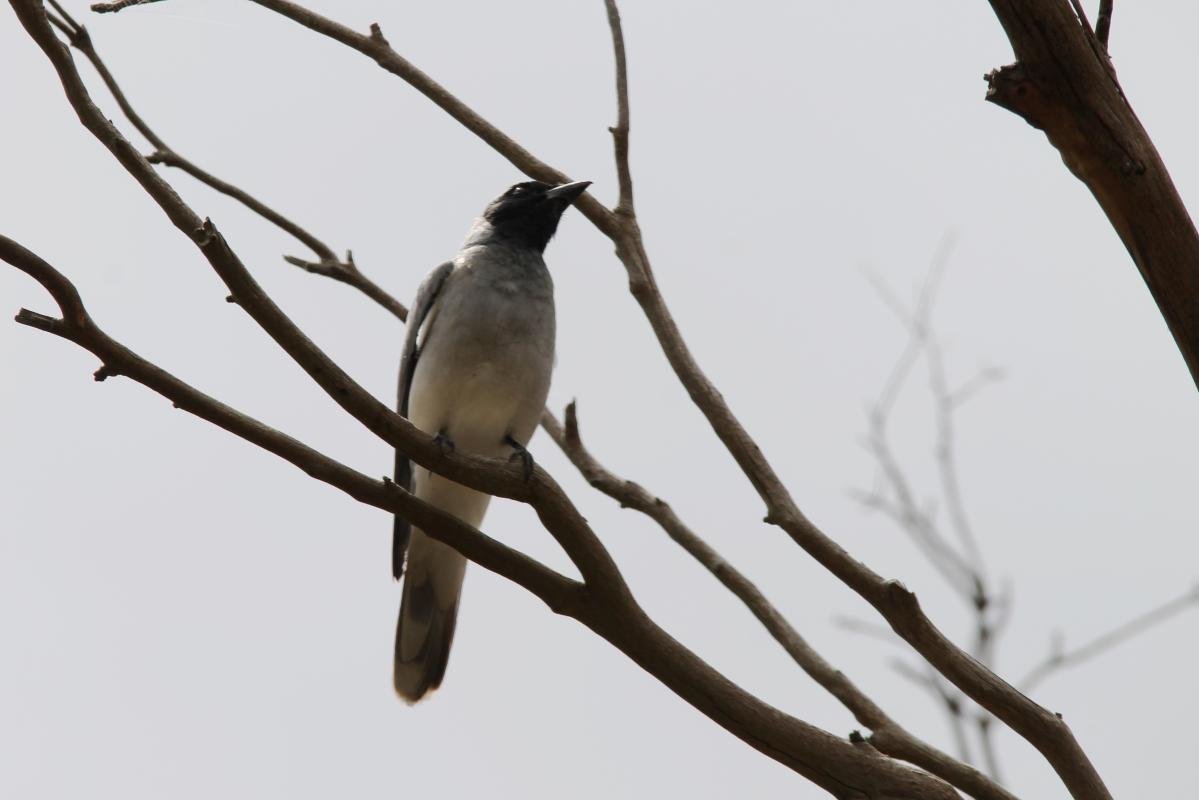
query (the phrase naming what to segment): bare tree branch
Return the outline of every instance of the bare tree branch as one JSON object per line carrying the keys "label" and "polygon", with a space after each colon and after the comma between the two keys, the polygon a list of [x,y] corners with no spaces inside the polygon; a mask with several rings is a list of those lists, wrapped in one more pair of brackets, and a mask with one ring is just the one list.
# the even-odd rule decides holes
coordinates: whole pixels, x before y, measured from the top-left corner
{"label": "bare tree branch", "polygon": [[1030,691],[1055,672],[1092,659],[1146,632],[1188,609],[1199,605],[1199,584],[1183,594],[1160,605],[1075,648],[1067,650],[1062,647],[1060,640],[1056,640],[1047,658],[1033,668],[1020,684],[1021,690],[1026,692]]}
{"label": "bare tree branch", "polygon": [[1199,242],[1197,230],[1161,158],[1125,96],[1099,37],[1078,24],[1075,13],[1059,0],[989,0],[1012,45],[1017,62],[989,73],[987,100],[1014,113],[1044,132],[1071,172],[1088,186],[1135,262],[1174,338],[1193,378],[1199,385]]}
{"label": "bare tree branch", "polygon": [[926,666],[922,672],[901,659],[891,659],[890,665],[897,673],[931,695],[945,710],[948,723],[961,760],[969,764],[975,763],[966,733],[963,695],[955,688],[947,684],[938,673]]}
{"label": "bare tree branch", "polygon": [[352,252],[347,251],[345,260],[323,260],[315,262],[291,256],[284,256],[285,261],[310,273],[321,275],[346,284],[358,289],[368,297],[387,310],[401,321],[407,321],[407,308],[393,296],[360,271],[353,259]]}
{"label": "bare tree branch", "polygon": [[304,444],[208,396],[140,356],[107,335],[91,318],[72,282],[38,256],[7,237],[0,235],[0,258],[38,281],[52,295],[60,310],[60,319],[22,309],[16,318],[18,322],[53,334],[76,344],[97,356],[102,365],[95,375],[98,381],[114,376],[126,376],[170,400],[172,404],[286,460],[310,476],[339,489],[360,502],[401,515],[477,563],[527,589],[560,614],[575,615],[581,602],[582,585],[493,539],[388,481],[372,479],[338,462]]}
{"label": "bare tree branch", "polygon": [[975,716],[975,722],[984,762],[986,773],[998,782],[1002,782],[1003,778],[994,741],[993,730],[994,717],[984,710],[980,710]]}
{"label": "bare tree branch", "polygon": [[608,129],[613,137],[618,177],[619,199],[614,211],[618,215],[634,214],[632,180],[629,159],[629,106],[626,56],[623,32],[619,11],[615,0],[604,0],[613,41],[613,46],[616,70],[616,83],[618,110],[618,124]]}
{"label": "bare tree branch", "polygon": [[942,537],[931,520],[931,515],[920,507],[903,471],[890,448],[886,437],[884,417],[872,415],[869,446],[889,487],[896,497],[895,504],[880,495],[859,493],[859,500],[866,506],[880,511],[892,518],[900,529],[908,535],[951,587],[967,600],[975,595],[973,571]]}
{"label": "bare tree branch", "polygon": [[[985,603],[985,573],[980,552],[970,527],[958,492],[953,447],[953,406],[946,386],[937,343],[932,331],[932,314],[938,290],[947,267],[953,240],[946,236],[932,262],[913,308],[909,309],[887,284],[871,271],[866,271],[866,277],[887,308],[892,311],[903,326],[908,338],[868,416],[869,426],[868,446],[878,465],[878,471],[894,499],[893,503],[881,492],[855,493],[864,506],[886,513],[916,545],[956,592],[974,606]],[[963,544],[965,555],[958,553],[940,532],[933,518],[917,501],[915,492],[889,443],[888,428],[892,409],[922,354],[929,365],[930,379],[937,401],[937,421],[939,440],[936,450],[943,485],[952,489],[946,496],[958,538]]]}
{"label": "bare tree branch", "polygon": [[631,508],[653,519],[669,536],[706,569],[745,606],[800,667],[853,714],[858,723],[873,731],[868,741],[882,753],[910,762],[945,780],[974,797],[990,800],[1015,800],[1013,795],[978,771],[918,739],[897,723],[846,676],[823,658],[786,619],[749,578],[733,566],[682,521],[668,504],[636,483],[619,477],[600,464],[584,445],[579,434],[576,405],[573,401],[566,409],[564,426],[548,412],[541,423],[591,485],[618,502],[622,508]]}
{"label": "bare tree branch", "polygon": [[89,32],[72,18],[56,0],[48,0],[59,16],[48,14],[50,21],[66,35],[71,44],[89,60],[128,120],[150,143],[155,150],[145,157],[151,163],[177,168],[213,189],[232,198],[301,242],[317,256],[315,261],[284,255],[285,261],[312,273],[323,275],[356,288],[403,321],[406,317],[405,306],[360,271],[348,251],[344,260],[338,259],[330,247],[309,231],[239,187],[224,180],[203,169],[168,145],[133,108],[127,97],[99,55]]}
{"label": "bare tree branch", "polygon": [[[378,24],[371,25],[370,34],[363,34],[287,0],[251,0],[307,28],[341,43],[371,58],[382,68],[400,78],[425,96],[529,177],[549,183],[563,183],[571,181],[566,174],[544,163],[392,49]],[[599,229],[610,236],[616,232],[614,215],[587,192],[576,201],[575,206]]]}
{"label": "bare tree branch", "polygon": [[[629,277],[631,292],[642,308],[674,372],[761,497],[767,508],[766,522],[783,528],[807,553],[871,604],[905,640],[952,682],[1035,746],[1055,769],[1076,800],[1110,797],[1092,764],[1062,719],[1035,703],[956,646],[937,629],[921,609],[915,595],[898,582],[886,580],[854,558],[804,516],[761,451],[694,360],[656,284],[635,216],[617,216],[586,194],[577,203],[581,212],[612,240]],[[253,0],[260,5],[363,53],[413,86],[529,176],[549,182],[564,182],[567,176],[545,164],[395,52],[376,24],[366,36],[287,0]]]}
{"label": "bare tree branch", "polygon": [[1096,36],[1106,51],[1108,46],[1113,8],[1113,0],[1101,0],[1099,7],[1095,29]]}
{"label": "bare tree branch", "polygon": [[976,605],[987,602],[987,594],[982,588],[987,582],[986,565],[962,497],[956,455],[956,424],[955,413],[967,400],[988,383],[973,378],[966,385],[968,392],[955,396],[948,386],[940,343],[930,336],[925,349],[931,387],[937,406],[937,440],[935,453],[940,481],[953,529],[961,543],[975,578],[976,595],[973,599]]}
{"label": "bare tree branch", "polygon": [[100,13],[113,13],[118,12],[128,7],[143,5],[161,1],[159,0],[116,0],[115,2],[95,3],[90,7],[93,12]]}
{"label": "bare tree branch", "polygon": [[997,367],[987,367],[980,370],[954,390],[949,391],[945,398],[951,408],[955,410],[963,405],[988,386],[1002,380],[1005,376],[1004,370]]}
{"label": "bare tree branch", "polygon": [[832,620],[836,626],[846,631],[869,637],[889,644],[901,648],[904,652],[908,652],[908,645],[890,627],[872,622],[844,615],[837,615]]}
{"label": "bare tree branch", "polygon": [[[1011,605],[1007,586],[998,598],[991,589],[985,562],[962,498],[956,456],[956,414],[969,399],[999,377],[997,369],[982,370],[956,390],[950,390],[942,352],[932,321],[937,289],[945,273],[951,239],[946,239],[934,259],[912,310],[883,281],[871,272],[866,275],[886,307],[895,314],[909,337],[869,416],[872,449],[886,484],[895,498],[893,502],[880,491],[856,494],[867,507],[883,511],[922,548],[934,566],[945,572],[944,559],[958,569],[948,574],[972,617],[974,630],[973,655],[986,666],[992,665],[996,639],[1006,623]],[[907,383],[917,359],[924,356],[934,403],[936,430],[935,460],[942,495],[949,510],[950,523],[963,552],[959,555],[940,532],[934,516],[916,505],[910,482],[889,447],[886,432],[894,402]],[[929,683],[924,674],[905,665],[903,675],[914,675],[942,709],[962,753],[968,752],[966,722],[969,718],[978,737],[987,771],[998,782],[1001,776],[992,736],[991,714],[984,709],[969,714],[964,696],[937,681]],[[953,559],[940,558],[940,551],[948,551]],[[929,548],[929,539],[940,549]]]}
{"label": "bare tree branch", "polygon": [[[989,587],[985,567],[962,500],[955,455],[954,413],[970,398],[999,375],[995,369],[983,370],[956,390],[949,389],[942,350],[931,323],[931,294],[922,291],[921,312],[910,312],[887,286],[874,278],[872,282],[886,306],[896,312],[908,331],[909,341],[870,416],[875,439],[880,439],[879,430],[885,430],[886,414],[907,379],[914,359],[911,342],[919,343],[928,366],[930,387],[936,404],[937,433],[936,458],[942,493],[950,510],[950,518],[967,553],[977,590],[972,602],[975,619],[974,655],[985,664],[992,663],[995,638],[1007,622],[1010,605],[1009,588],[996,598]],[[1068,653],[1057,638],[1048,657],[1019,684],[1026,693],[1055,671],[1093,658],[1175,615],[1199,601],[1199,586],[1172,600]],[[913,493],[901,469],[897,477],[890,474],[899,469],[893,457],[885,449],[876,455],[897,499],[892,503],[877,491],[857,494],[863,504],[887,513],[916,540],[925,534],[921,526],[932,525],[931,518],[914,506]],[[960,696],[948,690],[936,675],[925,674],[901,661],[894,662],[897,671],[931,693],[945,711],[960,752],[965,753],[965,710]],[[992,735],[994,718],[981,708],[973,717],[988,773],[998,781],[1000,773]],[[843,627],[893,642],[878,628],[855,620],[841,621]]]}

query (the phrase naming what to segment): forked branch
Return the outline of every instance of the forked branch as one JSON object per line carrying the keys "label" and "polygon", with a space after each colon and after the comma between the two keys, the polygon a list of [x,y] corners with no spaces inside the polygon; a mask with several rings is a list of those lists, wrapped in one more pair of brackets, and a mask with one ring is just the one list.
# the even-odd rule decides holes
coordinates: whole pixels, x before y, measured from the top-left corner
{"label": "forked branch", "polygon": [[22,309],[15,321],[66,339],[93,353],[102,362],[95,379],[102,380],[115,376],[126,376],[163,396],[176,406],[284,459],[316,479],[339,489],[359,502],[401,515],[482,566],[531,591],[559,614],[577,615],[583,586],[465,524],[453,516],[421,500],[387,480],[375,480],[340,463],[293,438],[208,396],[147,360],[107,335],[90,317],[76,288],[64,275],[35,254],[8,238],[0,235],[0,258],[36,280],[51,294],[60,309],[60,319]]}
{"label": "forked branch", "polygon": [[154,149],[145,157],[149,163],[177,168],[209,187],[235,200],[293,237],[313,252],[315,260],[284,255],[285,261],[309,272],[326,276],[356,288],[402,320],[407,316],[405,307],[358,269],[349,251],[344,259],[338,259],[332,248],[308,230],[243,189],[205,170],[168,145],[135,110],[117,81],[101,58],[87,29],[76,21],[56,0],[47,0],[58,14],[48,14],[49,19],[90,62],[128,120]]}
{"label": "forked branch", "polygon": [[855,685],[849,677],[831,664],[796,630],[748,577],[730,563],[680,519],[668,503],[650,493],[637,483],[621,478],[604,467],[585,447],[579,433],[576,404],[572,402],[566,409],[564,426],[547,412],[542,424],[591,485],[625,507],[641,512],[656,522],[670,537],[707,570],[746,607],[801,669],[852,713],[857,722],[871,731],[867,741],[882,753],[912,763],[945,780],[979,800],[1017,800],[1014,796],[1000,785],[969,765],[952,757],[912,735]]}

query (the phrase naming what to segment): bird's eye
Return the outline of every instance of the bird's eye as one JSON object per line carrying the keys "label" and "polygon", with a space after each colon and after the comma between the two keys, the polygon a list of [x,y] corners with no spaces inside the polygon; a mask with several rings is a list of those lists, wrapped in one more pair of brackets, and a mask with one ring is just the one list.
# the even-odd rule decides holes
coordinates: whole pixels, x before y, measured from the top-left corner
{"label": "bird's eye", "polygon": [[515,196],[524,193],[525,189],[521,186],[514,186],[511,191],[511,194]]}

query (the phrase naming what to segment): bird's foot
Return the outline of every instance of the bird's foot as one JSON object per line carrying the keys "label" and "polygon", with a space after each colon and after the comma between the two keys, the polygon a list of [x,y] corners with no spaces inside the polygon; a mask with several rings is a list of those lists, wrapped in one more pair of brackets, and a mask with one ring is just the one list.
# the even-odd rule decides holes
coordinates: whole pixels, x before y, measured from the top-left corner
{"label": "bird's foot", "polygon": [[509,435],[505,437],[505,442],[515,450],[509,460],[517,459],[519,458],[522,464],[525,482],[528,482],[532,476],[535,464],[533,457],[525,447]]}
{"label": "bird's foot", "polygon": [[441,450],[443,454],[447,454],[455,452],[456,448],[454,441],[448,436],[444,430],[440,430],[434,437],[435,442]]}

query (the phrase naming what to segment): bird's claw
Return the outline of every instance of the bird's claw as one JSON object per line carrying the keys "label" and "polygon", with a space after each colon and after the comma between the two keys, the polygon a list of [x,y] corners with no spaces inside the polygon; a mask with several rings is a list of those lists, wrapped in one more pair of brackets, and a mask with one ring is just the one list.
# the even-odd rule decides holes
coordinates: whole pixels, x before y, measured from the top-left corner
{"label": "bird's claw", "polygon": [[456,447],[452,439],[451,440],[444,431],[440,431],[434,436],[434,441],[441,450],[443,454],[455,453]]}
{"label": "bird's claw", "polygon": [[510,436],[505,438],[505,442],[514,449],[514,453],[510,456],[509,460],[518,459],[521,461],[523,469],[524,479],[526,483],[531,479],[534,469],[535,463],[532,455],[526,448]]}

